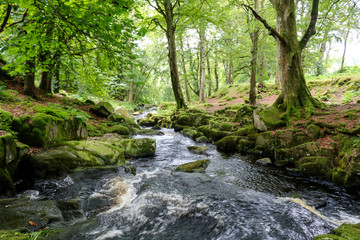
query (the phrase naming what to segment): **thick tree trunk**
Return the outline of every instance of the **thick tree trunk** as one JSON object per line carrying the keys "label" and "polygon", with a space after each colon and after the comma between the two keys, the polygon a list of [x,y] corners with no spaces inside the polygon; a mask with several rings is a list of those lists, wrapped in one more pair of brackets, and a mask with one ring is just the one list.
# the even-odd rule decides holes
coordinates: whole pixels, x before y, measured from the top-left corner
{"label": "thick tree trunk", "polygon": [[[285,116],[294,116],[297,118],[301,118],[301,113],[300,109],[304,108],[306,116],[310,115],[314,108],[320,106],[319,102],[314,99],[306,85],[302,65],[301,51],[305,48],[307,42],[311,36],[311,32],[315,30],[309,28],[300,42],[297,38],[296,19],[295,20],[296,13],[294,0],[272,0],[277,15],[277,19],[281,21],[278,34],[280,34],[279,48],[281,68],[280,68],[282,93],[276,101],[275,105],[283,107],[286,111]],[[317,15],[315,16],[315,22],[311,22],[314,28],[316,23]]]}
{"label": "thick tree trunk", "polygon": [[225,75],[226,81],[224,82],[228,85],[231,84],[230,73],[230,68],[229,70],[230,66],[229,61],[225,61],[224,59],[223,64],[224,62]]}
{"label": "thick tree trunk", "polygon": [[[259,38],[259,30],[255,30],[254,32],[250,33],[250,35],[252,43],[252,47],[251,51],[252,57],[250,65],[251,65],[250,85],[249,100],[250,105],[256,105],[256,78],[257,70],[256,72],[257,64],[258,42]],[[259,6],[259,0],[255,0],[254,2],[255,10],[258,10]]]}
{"label": "thick tree trunk", "polygon": [[[278,90],[280,88],[281,80],[281,73],[280,67],[281,69],[280,54],[280,40],[278,39],[276,39],[277,45],[277,63],[275,77],[275,86]],[[276,31],[280,32],[280,18],[277,18],[276,21]]]}
{"label": "thick tree trunk", "polygon": [[211,74],[211,70],[209,56],[207,56],[207,60],[208,76],[208,97],[210,97],[212,93],[212,83]]}
{"label": "thick tree trunk", "polygon": [[215,80],[215,92],[217,92],[219,87],[219,83],[218,68],[218,63],[216,55],[215,58],[215,64],[214,68]]}
{"label": "thick tree trunk", "polygon": [[35,61],[32,59],[26,61],[27,70],[24,87],[24,94],[32,97],[36,97],[35,88]]}
{"label": "thick tree trunk", "polygon": [[234,82],[234,71],[233,62],[231,58],[230,62],[229,71],[229,80],[230,84],[233,84]]}
{"label": "thick tree trunk", "polygon": [[200,51],[200,62],[201,60],[200,69],[200,90],[199,101],[201,102],[205,102],[205,94],[206,88],[205,84],[206,78],[205,59],[205,41],[206,43],[205,36],[205,28],[204,30],[201,26],[200,31],[200,46],[201,44]]}
{"label": "thick tree trunk", "polygon": [[185,100],[184,99],[180,84],[178,69],[177,62],[176,50],[175,39],[175,29],[173,17],[173,7],[170,1],[171,0],[164,0],[164,4],[166,23],[167,28],[166,29],[166,34],[168,42],[168,46],[170,71],[172,86],[174,94],[175,99],[177,104],[177,109],[186,108]]}
{"label": "thick tree trunk", "polygon": [[181,58],[182,67],[183,71],[184,79],[183,79],[185,95],[187,103],[191,102],[190,97],[188,86],[187,72],[185,62],[184,51],[182,38],[180,38]]}

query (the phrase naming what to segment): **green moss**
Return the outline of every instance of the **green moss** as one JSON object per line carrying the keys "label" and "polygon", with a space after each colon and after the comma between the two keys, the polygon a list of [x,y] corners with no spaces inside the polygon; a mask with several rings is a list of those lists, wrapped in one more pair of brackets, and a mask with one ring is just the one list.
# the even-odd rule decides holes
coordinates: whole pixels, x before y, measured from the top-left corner
{"label": "green moss", "polygon": [[204,172],[206,168],[210,162],[210,160],[209,159],[206,159],[202,160],[198,160],[194,162],[187,163],[179,166],[175,169],[175,171],[180,172],[186,172],[190,173],[197,172]]}
{"label": "green moss", "polygon": [[216,144],[218,150],[225,152],[234,152],[237,150],[237,146],[238,142],[241,138],[242,137],[234,136],[227,136],[223,138],[215,143],[215,146]]}
{"label": "green moss", "polygon": [[275,129],[286,126],[286,123],[282,120],[280,118],[281,113],[280,109],[279,109],[275,107],[270,107],[272,108],[265,109],[259,112],[259,116],[262,121],[263,121],[269,131],[270,130]]}
{"label": "green moss", "polygon": [[327,239],[342,240],[346,240],[350,239],[353,240],[360,239],[360,223],[356,224],[343,224],[338,227],[339,228],[334,229],[332,234],[329,234],[317,236],[313,239],[315,240],[323,240]]}
{"label": "green moss", "polygon": [[299,160],[294,162],[294,165],[301,171],[306,173],[310,175],[321,175],[331,179],[332,177],[332,162],[330,158],[328,157],[314,156],[312,157],[306,157],[302,158]]}
{"label": "green moss", "polygon": [[188,146],[187,149],[192,152],[199,154],[204,154],[208,149],[207,147],[203,146]]}
{"label": "green moss", "polygon": [[238,136],[246,136],[257,132],[257,130],[253,127],[255,126],[251,125],[249,126],[248,126],[241,128],[238,129],[234,132],[229,135]]}
{"label": "green moss", "polygon": [[15,192],[15,187],[11,176],[8,170],[0,168],[0,195],[7,195],[9,196],[14,194]]}
{"label": "green moss", "polygon": [[114,125],[116,126],[112,126],[107,130],[111,133],[117,133],[121,135],[129,135],[130,133],[129,129],[126,127],[122,125]]}
{"label": "green moss", "polygon": [[221,123],[219,126],[219,130],[222,131],[230,131],[233,127],[233,125],[229,123]]}
{"label": "green moss", "polygon": [[238,143],[236,147],[237,151],[238,151],[243,154],[246,154],[250,152],[250,150],[254,149],[255,147],[255,141],[252,141],[244,139],[240,139],[238,142]]}
{"label": "green moss", "polygon": [[314,139],[314,140],[319,138],[321,133],[321,128],[318,126],[314,124],[311,124],[307,126],[306,131],[307,135],[312,139]]}
{"label": "green moss", "polygon": [[5,240],[27,240],[31,239],[29,235],[30,234],[17,232],[13,230],[0,230],[0,239]]}
{"label": "green moss", "polygon": [[125,148],[125,155],[128,157],[132,157],[136,158],[143,157],[150,157],[155,155],[156,145],[156,141],[152,139],[146,138],[140,138],[138,139],[127,139],[120,142]]}
{"label": "green moss", "polygon": [[0,110],[0,124],[3,126],[10,126],[12,123],[14,118],[13,115],[9,112],[5,111],[1,109]]}

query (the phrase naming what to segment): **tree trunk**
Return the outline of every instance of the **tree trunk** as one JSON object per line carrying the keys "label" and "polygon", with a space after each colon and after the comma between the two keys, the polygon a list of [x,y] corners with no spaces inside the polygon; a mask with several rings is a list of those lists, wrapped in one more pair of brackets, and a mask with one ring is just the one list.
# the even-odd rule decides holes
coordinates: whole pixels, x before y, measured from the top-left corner
{"label": "tree trunk", "polygon": [[208,76],[208,97],[210,97],[212,93],[212,85],[211,72],[210,63],[209,56],[207,56],[207,60]]}
{"label": "tree trunk", "polygon": [[32,59],[26,61],[27,70],[24,87],[24,94],[32,97],[36,97],[35,88],[35,63],[34,59]]}
{"label": "tree trunk", "polygon": [[301,118],[301,113],[300,109],[304,108],[307,118],[316,107],[320,107],[320,103],[313,98],[306,84],[302,67],[301,62],[302,61],[301,54],[311,36],[315,33],[315,26],[317,18],[318,4],[318,0],[313,0],[312,18],[308,29],[300,42],[297,38],[296,18],[296,8],[293,0],[271,0],[276,12],[277,18],[281,23],[279,28],[279,32],[273,32],[279,39],[279,48],[281,68],[280,67],[282,93],[276,101],[274,106],[282,106],[286,111],[285,117],[293,116],[296,118]]}
{"label": "tree trunk", "polygon": [[201,102],[205,102],[205,94],[206,88],[205,83],[206,79],[205,58],[205,41],[206,43],[205,36],[205,30],[202,26],[200,29],[200,42],[201,46],[200,61],[201,61],[200,68],[200,90],[199,101]]}
{"label": "tree trunk", "polygon": [[[281,73],[280,67],[281,69],[280,54],[280,40],[278,39],[276,39],[277,45],[277,63],[275,77],[275,86],[278,90],[280,88],[281,80],[281,76],[280,71]],[[277,18],[276,21],[276,31],[280,32],[280,18]]]}
{"label": "tree trunk", "polygon": [[350,30],[350,28],[348,28],[346,34],[345,33],[344,44],[344,49],[342,57],[341,65],[340,70],[340,72],[343,72],[344,71],[344,67],[345,57],[347,47],[347,43]]}
{"label": "tree trunk", "polygon": [[55,74],[54,91],[54,93],[59,93],[60,87],[60,68],[61,62],[60,58],[58,58],[56,63],[55,70],[54,74]]}
{"label": "tree trunk", "polygon": [[185,62],[184,51],[182,38],[180,38],[181,58],[182,67],[183,71],[184,79],[183,79],[185,95],[187,103],[191,102],[189,92],[188,85],[187,72]]}
{"label": "tree trunk", "polygon": [[171,2],[170,0],[165,0],[161,1],[162,6],[163,4],[164,9],[160,8],[160,1],[156,1],[157,6],[158,6],[157,10],[162,14],[166,21],[166,30],[166,35],[168,43],[168,54],[170,70],[171,81],[174,95],[177,106],[177,109],[186,108],[185,100],[184,99],[180,84],[177,62],[176,50],[175,37],[176,24],[174,24],[174,18],[173,20],[174,15],[173,11],[175,6]]}
{"label": "tree trunk", "polygon": [[216,84],[215,82],[216,86],[215,84],[215,92],[217,92],[219,87],[219,78],[217,68],[218,70],[218,63],[216,55],[215,57],[215,65],[214,69],[215,79]]}
{"label": "tree trunk", "polygon": [[130,81],[129,92],[128,97],[128,101],[131,105],[133,102],[134,90],[134,86],[133,79],[131,79]]}
{"label": "tree trunk", "polygon": [[223,62],[224,64],[225,73],[226,83],[227,85],[231,84],[230,74],[229,71],[230,73],[229,68],[229,64],[230,66],[229,62],[224,60]]}
{"label": "tree trunk", "polygon": [[[256,72],[257,64],[257,58],[258,46],[259,34],[259,30],[255,30],[254,32],[250,33],[250,35],[252,43],[252,47],[251,51],[252,57],[250,65],[251,65],[250,85],[249,99],[250,105],[256,105],[256,78],[257,70]],[[257,11],[259,8],[259,0],[254,0],[254,9]]]}
{"label": "tree trunk", "polygon": [[234,71],[233,62],[231,58],[230,62],[229,73],[229,80],[230,84],[233,84],[234,82]]}

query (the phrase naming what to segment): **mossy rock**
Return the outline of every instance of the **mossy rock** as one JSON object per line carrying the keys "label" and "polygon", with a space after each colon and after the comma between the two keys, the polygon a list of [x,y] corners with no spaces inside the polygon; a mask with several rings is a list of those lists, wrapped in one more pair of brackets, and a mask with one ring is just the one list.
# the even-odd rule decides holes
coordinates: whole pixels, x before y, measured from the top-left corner
{"label": "mossy rock", "polygon": [[27,240],[32,239],[29,237],[31,237],[29,233],[24,233],[18,232],[14,230],[0,230],[0,239],[5,240]]}
{"label": "mossy rock", "polygon": [[196,139],[198,137],[203,136],[205,135],[201,132],[199,132],[195,129],[197,128],[189,127],[185,127],[181,132],[183,135],[192,139]]}
{"label": "mossy rock", "polygon": [[126,118],[130,118],[130,114],[128,110],[123,106],[119,106],[115,108],[114,113],[117,115],[124,116]]}
{"label": "mossy rock", "polygon": [[253,127],[255,126],[252,125],[244,127],[238,129],[234,132],[229,135],[238,136],[248,136],[248,135],[256,133],[258,131]]}
{"label": "mossy rock", "polygon": [[294,162],[295,167],[301,171],[309,175],[316,176],[316,175],[320,175],[330,179],[332,178],[332,160],[328,157],[317,156],[313,156],[311,157],[304,157],[299,160]]}
{"label": "mossy rock", "polygon": [[213,117],[214,116],[204,113],[200,112],[198,113],[182,113],[177,116],[175,122],[175,124],[183,126],[186,126],[195,127],[209,124],[209,122]]}
{"label": "mossy rock", "polygon": [[306,130],[306,134],[313,140],[318,139],[320,136],[321,132],[321,128],[318,126],[314,124],[311,124],[307,126]]}
{"label": "mossy rock", "polygon": [[233,125],[229,123],[221,123],[219,126],[219,130],[222,131],[231,131],[233,127]]}
{"label": "mossy rock", "polygon": [[349,240],[349,239],[353,240],[360,239],[360,223],[356,223],[358,224],[343,224],[341,225],[337,228],[333,230],[331,234],[327,234],[314,237],[314,240],[326,240],[330,239],[337,240]]}
{"label": "mossy rock", "polygon": [[138,158],[143,157],[151,157],[155,155],[156,145],[156,140],[147,138],[141,138],[137,139],[127,139],[122,141],[121,143],[125,148],[125,155],[128,157]]}
{"label": "mossy rock", "polygon": [[105,142],[97,141],[72,141],[64,143],[67,145],[43,151],[32,155],[30,160],[33,167],[35,176],[41,178],[50,178],[58,176],[64,173],[72,172],[75,169],[79,167],[88,167],[110,165],[122,165],[125,161],[124,149],[117,147]]}
{"label": "mossy rock", "polygon": [[183,164],[179,166],[174,170],[177,172],[186,172],[190,173],[197,172],[205,172],[205,170],[210,162],[210,160],[209,159],[206,159],[202,160],[197,160],[197,161],[184,164]]}
{"label": "mossy rock", "polygon": [[254,111],[254,123],[255,127],[261,131],[266,131],[278,129],[278,128],[286,126],[286,122],[280,119],[281,112],[278,108],[274,107],[273,107],[265,109],[261,109]]}
{"label": "mossy rock", "polygon": [[[28,231],[32,231],[37,230],[40,228],[55,226],[59,226],[63,219],[61,211],[58,209],[57,204],[55,200],[38,200],[34,201],[24,197],[20,197],[16,198],[9,198],[0,200],[0,213],[1,211],[0,226],[4,229],[16,229]],[[29,224],[29,220],[37,224],[33,226]]]}
{"label": "mossy rock", "polygon": [[31,146],[46,147],[50,147],[55,144],[70,140],[77,140],[87,138],[88,134],[87,127],[83,120],[78,118],[71,118],[67,120],[62,119],[54,116],[42,113],[37,113],[32,117],[26,116],[19,118],[15,118],[12,125],[13,130],[19,133],[18,137],[20,141],[25,143]]}
{"label": "mossy rock", "polygon": [[274,156],[274,143],[275,145],[274,137],[272,133],[273,132],[267,131],[269,132],[264,132],[257,135],[256,143],[255,144],[254,153],[261,156],[273,158]]}
{"label": "mossy rock", "polygon": [[328,157],[332,159],[334,158],[334,151],[331,149],[323,148],[319,147],[318,143],[312,142],[308,142],[310,143],[305,143],[298,146],[287,149],[275,149],[276,159],[280,160],[289,159],[293,161],[296,161],[302,158],[306,157],[317,156],[321,156]]}
{"label": "mossy rock", "polygon": [[197,137],[195,140],[196,142],[201,143],[210,143],[210,140],[205,136],[199,136],[201,137]]}
{"label": "mossy rock", "polygon": [[151,127],[155,126],[157,123],[158,122],[154,119],[149,118],[146,118],[142,119],[138,119],[137,121],[140,126]]}
{"label": "mossy rock", "polygon": [[247,153],[251,152],[251,150],[255,148],[255,141],[252,141],[244,139],[240,139],[238,142],[236,147],[237,151],[238,151],[243,154],[247,154]]}
{"label": "mossy rock", "polygon": [[7,126],[11,126],[12,123],[14,118],[12,114],[11,113],[4,110],[0,109],[0,123],[2,127]]}
{"label": "mossy rock", "polygon": [[136,129],[135,134],[140,135],[153,136],[157,136],[155,135],[160,136],[165,134],[163,132],[152,129],[139,129],[141,130],[137,130]]}
{"label": "mossy rock", "polygon": [[225,116],[230,118],[234,118],[238,112],[238,110],[234,109],[226,109],[225,112]]}
{"label": "mossy rock", "polygon": [[102,117],[106,118],[112,114],[113,112],[114,114],[114,109],[110,103],[108,102],[99,102],[99,103],[93,106],[90,110],[95,114],[100,117]]}
{"label": "mossy rock", "polygon": [[229,153],[236,152],[237,148],[238,141],[242,138],[241,137],[233,136],[227,136],[216,142],[215,143],[216,147],[217,145],[217,149],[223,152]]}
{"label": "mossy rock", "polygon": [[129,129],[126,127],[122,125],[114,125],[116,126],[112,126],[110,127],[108,132],[111,133],[116,133],[122,135],[129,135],[130,133]]}
{"label": "mossy rock", "polygon": [[309,136],[302,133],[298,133],[297,130],[293,129],[288,129],[286,130],[281,130],[276,132],[275,135],[275,148],[289,148],[309,142],[312,140]]}
{"label": "mossy rock", "polygon": [[238,122],[243,125],[246,124],[248,124],[252,122],[252,118],[253,112],[255,108],[255,107],[245,104],[241,106],[234,117],[233,117],[232,121],[234,122]]}
{"label": "mossy rock", "polygon": [[11,196],[15,194],[15,188],[12,177],[7,169],[4,169],[0,168],[0,195],[2,195]]}
{"label": "mossy rock", "polygon": [[118,123],[124,123],[125,121],[125,117],[121,115],[115,114],[114,113],[112,114],[107,117],[108,121]]}
{"label": "mossy rock", "polygon": [[187,149],[191,152],[198,154],[205,154],[208,149],[208,147],[202,146],[188,146]]}
{"label": "mossy rock", "polygon": [[209,139],[213,141],[217,141],[227,136],[228,134],[228,132],[220,131],[216,129],[213,129],[208,126],[202,126],[198,128],[198,131],[202,133]]}

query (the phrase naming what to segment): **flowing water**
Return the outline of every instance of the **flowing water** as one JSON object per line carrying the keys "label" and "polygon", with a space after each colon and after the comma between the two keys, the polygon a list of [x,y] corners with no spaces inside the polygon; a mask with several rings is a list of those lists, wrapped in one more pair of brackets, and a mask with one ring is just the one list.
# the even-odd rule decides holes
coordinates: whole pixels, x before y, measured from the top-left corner
{"label": "flowing water", "polygon": [[[137,176],[124,173],[123,168],[102,170],[89,170],[68,176],[62,180],[44,181],[37,182],[34,187],[36,197],[61,200],[80,198],[83,203],[83,216],[58,239],[94,239],[98,240],[129,239],[179,239],[183,240],[220,239],[311,239],[317,235],[327,233],[343,222],[360,222],[360,207],[358,203],[359,198],[357,194],[350,194],[331,183],[302,176],[297,173],[254,163],[241,155],[224,156],[216,151],[215,147],[209,144],[199,144],[169,129],[161,129],[166,135],[150,137],[157,140],[156,157],[138,159],[130,163],[137,167]],[[211,159],[205,173],[189,173],[173,172],[177,165],[205,158]],[[204,145],[210,148],[205,155],[199,155],[188,151],[187,146]],[[138,138],[147,136],[135,136]]]}

